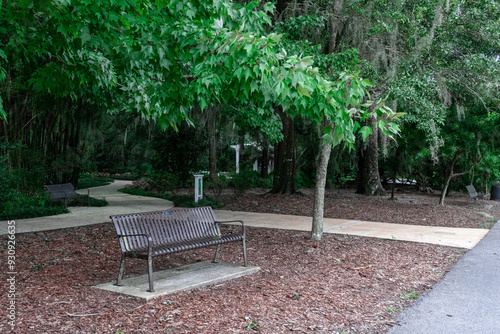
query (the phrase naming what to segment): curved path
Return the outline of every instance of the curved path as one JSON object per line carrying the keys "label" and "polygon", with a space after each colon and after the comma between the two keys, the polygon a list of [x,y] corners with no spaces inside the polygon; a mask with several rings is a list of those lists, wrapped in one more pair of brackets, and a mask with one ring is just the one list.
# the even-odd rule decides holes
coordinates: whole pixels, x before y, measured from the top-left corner
{"label": "curved path", "polygon": [[[90,188],[90,196],[99,199],[103,198],[107,200],[109,205],[105,207],[69,207],[70,213],[53,216],[16,220],[16,233],[21,233],[50,230],[101,223],[110,221],[109,216],[113,215],[140,212],[165,210],[174,206],[172,202],[167,200],[156,198],[131,195],[119,192],[118,189],[124,188],[127,184],[131,184],[131,181],[114,180],[116,181],[110,185]],[[0,235],[7,234],[7,222],[3,220],[0,224]],[[86,194],[88,190],[84,189],[76,192]]]}
{"label": "curved path", "polygon": [[[16,221],[16,233],[32,232],[95,224],[110,221],[109,216],[129,213],[165,210],[174,206],[171,201],[150,197],[136,196],[118,192],[118,190],[124,187],[132,181],[115,180],[112,184],[105,186],[90,188],[90,196],[97,198],[104,198],[109,202],[109,206],[103,207],[70,207],[70,213],[53,216],[19,220]],[[471,249],[490,231],[486,229],[456,228],[412,225],[324,218],[324,233],[346,234],[369,237],[436,244]],[[311,231],[312,217],[261,213],[241,212],[222,210],[215,210],[217,220],[243,220],[248,226],[306,231]],[[0,222],[0,234],[7,234],[7,222]],[[86,190],[79,190],[80,193],[86,193]]]}

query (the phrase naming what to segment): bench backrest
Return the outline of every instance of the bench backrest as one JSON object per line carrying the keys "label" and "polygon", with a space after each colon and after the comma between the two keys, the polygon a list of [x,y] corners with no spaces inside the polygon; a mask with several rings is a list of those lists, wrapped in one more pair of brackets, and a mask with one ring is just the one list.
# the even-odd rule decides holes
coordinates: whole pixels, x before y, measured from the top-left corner
{"label": "bench backrest", "polygon": [[[153,245],[165,245],[181,243],[185,241],[220,236],[220,231],[219,226],[215,224],[215,217],[211,207],[201,207],[199,208],[187,208],[173,209],[162,211],[138,213],[110,216],[113,222],[118,235],[146,234],[152,237],[153,241]],[[147,239],[143,237],[129,237],[125,238],[120,238],[120,245],[123,252],[129,252],[138,249],[145,249],[148,245]]]}
{"label": "bench backrest", "polygon": [[63,199],[69,194],[75,194],[75,190],[73,185],[70,183],[65,183],[67,184],[46,185],[45,186],[46,188],[49,192],[53,200],[54,199]]}
{"label": "bench backrest", "polygon": [[474,186],[473,185],[470,185],[466,186],[466,187],[471,197],[474,198],[478,197],[478,195],[476,191]]}

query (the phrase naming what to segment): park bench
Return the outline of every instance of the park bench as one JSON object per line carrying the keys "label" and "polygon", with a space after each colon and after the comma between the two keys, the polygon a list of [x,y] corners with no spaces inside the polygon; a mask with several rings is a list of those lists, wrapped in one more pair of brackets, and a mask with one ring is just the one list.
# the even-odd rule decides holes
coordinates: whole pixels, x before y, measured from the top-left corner
{"label": "park bench", "polygon": [[[121,248],[122,255],[116,285],[121,286],[124,269],[125,259],[129,257],[148,260],[149,292],[154,292],[153,279],[153,258],[158,256],[212,246],[216,246],[215,255],[213,262],[217,262],[221,244],[242,241],[244,266],[247,266],[247,261],[245,239],[245,223],[240,220],[220,222],[216,220],[211,207],[201,207],[197,208],[179,208],[162,211],[115,215],[110,217],[114,224]],[[221,223],[241,223],[241,233],[234,233],[221,234]]]}
{"label": "park bench", "polygon": [[88,204],[90,206],[90,200],[89,191],[87,188],[87,194],[79,194],[75,192],[74,186],[70,183],[64,183],[66,184],[44,185],[50,194],[52,201],[60,201],[64,200],[66,206],[68,199],[87,198]]}
{"label": "park bench", "polygon": [[478,193],[473,185],[469,185],[465,187],[467,188],[467,189],[471,198],[474,198],[475,200],[480,199],[487,199],[490,195],[491,194],[486,194]]}

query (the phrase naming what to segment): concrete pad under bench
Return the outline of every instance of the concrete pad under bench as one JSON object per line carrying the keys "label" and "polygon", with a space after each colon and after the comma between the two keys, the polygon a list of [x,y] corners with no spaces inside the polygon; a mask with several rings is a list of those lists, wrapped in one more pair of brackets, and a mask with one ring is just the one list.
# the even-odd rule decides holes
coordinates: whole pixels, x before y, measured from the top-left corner
{"label": "concrete pad under bench", "polygon": [[261,267],[251,266],[244,267],[240,264],[226,263],[214,263],[210,261],[205,261],[160,271],[153,273],[155,292],[148,292],[149,286],[147,274],[123,279],[123,286],[114,286],[115,281],[95,286],[95,288],[114,292],[147,300],[161,296],[214,284],[255,273],[259,271]]}

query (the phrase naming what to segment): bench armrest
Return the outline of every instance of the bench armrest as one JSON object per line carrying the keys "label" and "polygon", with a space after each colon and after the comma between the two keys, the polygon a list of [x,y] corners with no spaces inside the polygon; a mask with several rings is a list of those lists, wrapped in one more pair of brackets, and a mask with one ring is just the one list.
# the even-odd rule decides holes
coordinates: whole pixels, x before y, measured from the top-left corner
{"label": "bench armrest", "polygon": [[242,234],[245,238],[246,232],[246,228],[245,223],[241,220],[229,220],[227,221],[215,221],[214,223],[218,225],[228,223],[236,223],[236,222],[241,224],[242,228]]}

